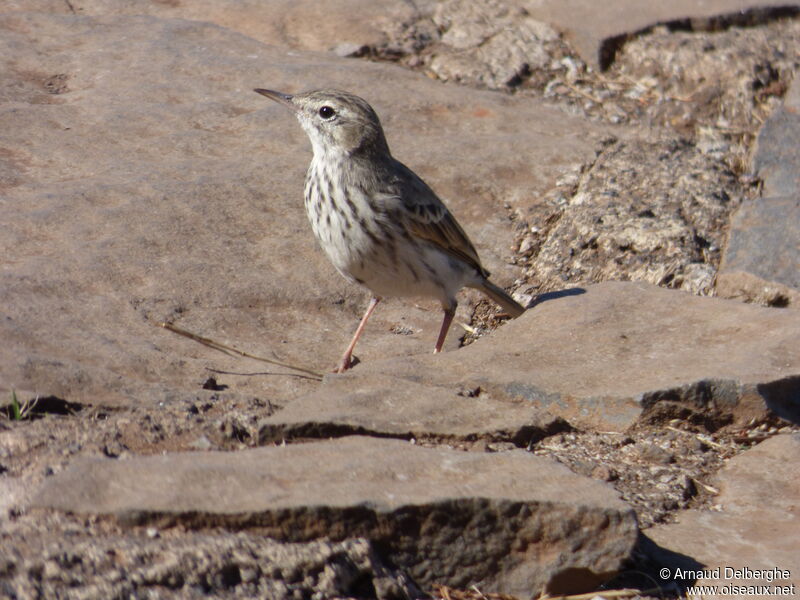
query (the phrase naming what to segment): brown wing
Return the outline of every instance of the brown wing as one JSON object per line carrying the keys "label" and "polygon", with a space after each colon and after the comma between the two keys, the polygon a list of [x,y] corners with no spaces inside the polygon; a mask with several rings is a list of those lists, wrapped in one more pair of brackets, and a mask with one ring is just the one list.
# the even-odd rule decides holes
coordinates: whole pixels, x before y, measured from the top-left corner
{"label": "brown wing", "polygon": [[397,162],[397,167],[403,175],[394,181],[398,188],[396,192],[401,202],[402,210],[398,212],[396,217],[413,237],[426,241],[440,248],[446,252],[472,266],[487,278],[489,274],[482,266],[476,250],[467,235],[443,203],[424,181],[401,163]]}

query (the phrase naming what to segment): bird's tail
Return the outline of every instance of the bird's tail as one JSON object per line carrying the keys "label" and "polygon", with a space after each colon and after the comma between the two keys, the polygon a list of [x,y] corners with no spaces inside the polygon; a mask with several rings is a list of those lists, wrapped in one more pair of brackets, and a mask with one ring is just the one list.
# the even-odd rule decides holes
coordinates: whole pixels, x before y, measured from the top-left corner
{"label": "bird's tail", "polygon": [[504,309],[514,318],[518,317],[525,312],[525,308],[518,303],[504,290],[487,279],[484,279],[481,284],[476,287]]}

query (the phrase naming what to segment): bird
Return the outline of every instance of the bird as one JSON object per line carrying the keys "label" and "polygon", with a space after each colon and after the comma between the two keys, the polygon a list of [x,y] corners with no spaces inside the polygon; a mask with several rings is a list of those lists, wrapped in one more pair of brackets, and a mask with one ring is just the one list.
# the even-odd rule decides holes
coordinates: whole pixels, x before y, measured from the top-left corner
{"label": "bird", "polygon": [[290,94],[257,87],[256,92],[288,108],[296,117],[310,140],[313,154],[304,182],[304,204],[314,234],[319,244],[339,273],[347,279],[368,289],[371,295],[368,306],[347,348],[333,372],[341,373],[353,367],[353,352],[373,311],[383,298],[416,296],[433,298],[440,302],[444,316],[433,353],[441,351],[457,307],[456,295],[463,286],[478,289],[515,318],[526,310],[505,291],[488,279],[490,274],[482,265],[474,245],[441,199],[417,174],[392,156],[378,114],[363,98],[334,88]]}

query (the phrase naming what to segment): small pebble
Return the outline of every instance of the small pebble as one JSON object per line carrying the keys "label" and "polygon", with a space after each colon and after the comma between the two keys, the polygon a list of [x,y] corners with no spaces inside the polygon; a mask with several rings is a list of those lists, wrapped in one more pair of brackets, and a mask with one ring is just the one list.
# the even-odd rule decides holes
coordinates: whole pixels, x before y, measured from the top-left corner
{"label": "small pebble", "polygon": [[196,450],[210,450],[213,444],[205,435],[201,435],[189,444],[189,447]]}
{"label": "small pebble", "polygon": [[646,444],[642,447],[641,454],[642,458],[650,462],[657,464],[664,464],[662,465],[670,464],[675,462],[675,455],[667,450],[655,444]]}
{"label": "small pebble", "polygon": [[697,438],[691,438],[686,444],[688,449],[695,452],[706,452],[710,447],[701,440]]}
{"label": "small pebble", "polygon": [[339,57],[345,58],[346,57],[357,57],[363,54],[367,50],[366,46],[350,42],[345,42],[339,44],[333,48],[333,53]]}

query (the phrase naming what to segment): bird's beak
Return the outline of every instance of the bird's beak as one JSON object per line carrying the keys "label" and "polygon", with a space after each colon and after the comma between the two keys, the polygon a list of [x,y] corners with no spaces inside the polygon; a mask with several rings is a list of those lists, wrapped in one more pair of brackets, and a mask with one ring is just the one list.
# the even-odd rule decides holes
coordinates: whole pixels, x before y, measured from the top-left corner
{"label": "bird's beak", "polygon": [[270,99],[279,103],[296,112],[298,108],[293,102],[293,96],[272,90],[264,89],[254,89],[254,91]]}

